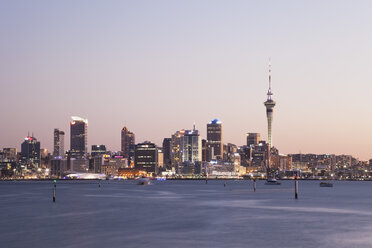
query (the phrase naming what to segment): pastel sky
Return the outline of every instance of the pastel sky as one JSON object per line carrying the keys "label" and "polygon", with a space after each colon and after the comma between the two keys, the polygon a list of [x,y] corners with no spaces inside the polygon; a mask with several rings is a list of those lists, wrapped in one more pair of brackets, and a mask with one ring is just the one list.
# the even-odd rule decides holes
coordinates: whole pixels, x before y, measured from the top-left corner
{"label": "pastel sky", "polygon": [[268,137],[264,102],[266,98],[268,74],[268,59],[272,60],[272,82],[273,98],[276,102],[273,126],[273,144],[283,153],[320,153],[351,154],[361,159],[372,159],[372,64],[372,1],[283,1],[219,1],[215,0],[155,1],[75,1],[0,1],[0,60],[1,112],[0,147],[19,147],[28,131],[33,132],[44,148],[52,149],[54,127],[66,131],[65,146],[69,149],[69,123],[71,114],[89,119],[88,144],[104,144],[112,151],[120,148],[120,131],[124,124],[136,134],[136,142],[150,140],[160,145],[163,139],[178,130],[191,128],[194,122],[205,138],[207,122],[216,117],[224,123],[224,143],[245,144],[245,133],[260,132],[264,138]]}

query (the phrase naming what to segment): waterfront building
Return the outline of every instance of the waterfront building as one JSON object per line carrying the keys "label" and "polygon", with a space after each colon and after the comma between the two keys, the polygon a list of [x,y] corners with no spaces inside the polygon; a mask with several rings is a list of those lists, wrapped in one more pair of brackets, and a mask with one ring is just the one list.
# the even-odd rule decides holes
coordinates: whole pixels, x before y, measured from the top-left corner
{"label": "waterfront building", "polygon": [[272,94],[271,87],[271,66],[270,64],[269,71],[269,88],[267,94],[267,99],[264,103],[265,107],[266,107],[266,111],[268,126],[268,140],[269,147],[271,147],[273,146],[272,139],[272,130],[273,112],[274,108],[276,104],[276,103],[272,98],[273,92]]}
{"label": "waterfront building", "polygon": [[129,130],[126,126],[124,126],[121,131],[121,149],[122,153],[125,158],[130,158],[131,153],[130,155],[131,145],[135,145],[135,134]]}
{"label": "waterfront building", "polygon": [[52,158],[52,156],[47,149],[40,149],[40,166],[41,164],[40,168],[47,169],[49,166],[50,162]]}
{"label": "waterfront building", "polygon": [[159,146],[158,151],[158,167],[164,169],[164,155],[163,148],[160,148]]}
{"label": "waterfront building", "polygon": [[85,173],[89,171],[89,160],[84,158],[71,158],[69,159],[68,160],[68,166],[67,166],[69,171],[76,172],[85,172]]}
{"label": "waterfront building", "polygon": [[150,173],[155,176],[158,172],[158,149],[155,144],[148,141],[145,141],[145,142],[137,144],[135,147],[135,168],[142,171],[147,171],[145,172]]}
{"label": "waterfront building", "polygon": [[260,140],[260,133],[247,133],[247,146],[252,146],[252,145],[254,146],[259,144]]}
{"label": "waterfront building", "polygon": [[107,152],[106,149],[105,145],[92,145],[91,150],[91,156],[94,157],[101,157]]}
{"label": "waterfront building", "polygon": [[213,120],[207,124],[207,139],[208,145],[211,150],[211,160],[214,159],[221,160],[223,157],[223,140],[222,123],[217,119]]}
{"label": "waterfront building", "polygon": [[280,170],[282,171],[291,170],[293,169],[292,162],[292,157],[290,156],[278,154],[271,154],[271,158],[270,156],[271,161],[270,164],[272,169]]}
{"label": "waterfront building", "polygon": [[107,176],[117,176],[118,174],[118,170],[121,168],[127,168],[128,166],[128,159],[123,157],[123,156],[116,155],[112,157],[107,156],[109,155],[104,155],[104,161],[102,166],[101,167],[101,172],[105,174]]}
{"label": "waterfront building", "polygon": [[70,152],[71,158],[80,159],[84,159],[86,158],[87,150],[87,138],[88,120],[80,117],[72,116],[72,120],[70,123],[71,136],[70,141]]}
{"label": "waterfront building", "polygon": [[147,172],[146,171],[142,171],[134,168],[119,168],[118,171],[118,176],[121,177],[127,178],[131,179],[144,176],[148,176]]}
{"label": "waterfront building", "polygon": [[202,162],[196,161],[197,162],[186,161],[185,162],[179,163],[176,169],[177,174],[184,176],[190,176],[197,175],[202,173]]}
{"label": "waterfront building", "polygon": [[28,169],[36,169],[40,167],[40,157],[41,159],[40,152],[40,143],[36,138],[32,136],[27,136],[21,146],[21,166]]}
{"label": "waterfront building", "polygon": [[163,163],[166,169],[171,169],[171,161],[172,151],[172,147],[171,142],[172,144],[172,139],[170,138],[164,138],[163,143]]}
{"label": "waterfront building", "polygon": [[94,155],[96,156],[92,156],[89,160],[89,171],[93,173],[101,173],[101,169],[104,161],[102,155]]}
{"label": "waterfront building", "polygon": [[68,160],[60,157],[54,157],[56,158],[52,158],[51,163],[51,169],[50,174],[55,177],[60,178],[62,178],[65,173],[67,170],[67,168]]}
{"label": "waterfront building", "polygon": [[59,129],[57,128],[55,128],[54,131],[54,144],[53,157],[64,157],[64,141],[65,133]]}

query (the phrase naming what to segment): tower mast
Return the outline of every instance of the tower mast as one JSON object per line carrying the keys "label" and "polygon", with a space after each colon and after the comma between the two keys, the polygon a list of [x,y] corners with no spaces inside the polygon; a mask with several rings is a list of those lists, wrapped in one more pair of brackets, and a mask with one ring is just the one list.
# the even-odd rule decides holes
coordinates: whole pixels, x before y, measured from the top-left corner
{"label": "tower mast", "polygon": [[264,103],[264,104],[266,108],[266,112],[268,124],[268,141],[270,148],[272,145],[272,130],[273,112],[274,108],[276,104],[276,103],[272,98],[273,92],[272,94],[271,87],[271,63],[269,63],[269,88],[267,94],[267,99]]}

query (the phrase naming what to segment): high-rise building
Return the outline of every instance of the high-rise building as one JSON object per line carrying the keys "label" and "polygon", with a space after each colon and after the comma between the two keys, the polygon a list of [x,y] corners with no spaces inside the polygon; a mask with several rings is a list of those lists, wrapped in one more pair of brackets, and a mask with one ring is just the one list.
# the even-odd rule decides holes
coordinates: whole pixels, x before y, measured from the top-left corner
{"label": "high-rise building", "polygon": [[269,87],[267,95],[267,99],[264,103],[264,104],[266,108],[266,112],[268,124],[268,143],[271,148],[273,146],[272,139],[272,130],[273,112],[274,108],[276,104],[276,103],[272,98],[273,93],[271,91],[271,65],[269,68]]}
{"label": "high-rise building", "polygon": [[164,156],[163,149],[158,147],[158,168],[160,168],[164,169]]}
{"label": "high-rise building", "polygon": [[2,159],[4,159],[8,161],[16,161],[17,159],[17,149],[15,148],[3,148],[3,152]]}
{"label": "high-rise building", "polygon": [[201,138],[198,131],[199,130],[192,129],[194,130],[185,130],[184,134],[180,139],[181,163],[182,162],[193,162],[193,163],[202,161],[202,149]]}
{"label": "high-rise building", "polygon": [[40,158],[41,156],[40,162],[41,168],[45,169],[49,167],[51,159],[52,159],[52,157],[48,150],[46,149],[40,149]]}
{"label": "high-rise building", "polygon": [[247,133],[247,146],[256,145],[258,145],[260,141],[260,133]]}
{"label": "high-rise building", "polygon": [[79,118],[81,117],[72,116],[72,120],[70,124],[71,132],[70,146],[70,150],[71,158],[82,159],[86,158],[87,150],[87,137],[88,121],[87,119]]}
{"label": "high-rise building", "polygon": [[229,143],[223,146],[224,147],[223,160],[227,162],[233,162],[236,156],[237,150],[238,152],[238,148],[235,144]]}
{"label": "high-rise building", "polygon": [[25,168],[30,169],[36,169],[40,167],[40,157],[41,159],[40,150],[40,142],[38,142],[36,138],[32,136],[27,136],[21,146],[21,165],[25,166]]}
{"label": "high-rise building", "polygon": [[203,162],[210,161],[210,149],[209,149],[207,140],[203,139],[202,140],[202,160]]}
{"label": "high-rise building", "polygon": [[65,133],[59,129],[57,128],[55,128],[54,131],[54,146],[53,157],[64,157],[64,139]]}
{"label": "high-rise building", "polygon": [[212,158],[210,159],[214,159],[221,160],[223,155],[223,142],[222,123],[217,119],[213,120],[207,124],[207,140],[209,147],[211,150],[211,154]]}
{"label": "high-rise building", "polygon": [[91,150],[91,156],[94,157],[102,156],[106,153],[106,149],[105,145],[92,145]]}
{"label": "high-rise building", "polygon": [[163,159],[164,157],[163,163],[166,169],[170,169],[171,167],[171,162],[172,150],[171,143],[172,139],[170,138],[164,138],[163,143]]}
{"label": "high-rise building", "polygon": [[121,150],[125,158],[130,158],[130,151],[131,145],[134,145],[135,143],[135,134],[129,130],[125,125],[121,131]]}
{"label": "high-rise building", "polygon": [[67,170],[67,163],[68,163],[67,159],[63,159],[59,157],[56,157],[52,159],[50,164],[51,169],[51,173],[49,173],[53,176],[57,176],[55,177],[61,178]]}
{"label": "high-rise building", "polygon": [[146,142],[138,144],[135,147],[135,168],[139,170],[145,171],[154,175],[158,174],[158,149],[155,144],[148,141],[144,141]]}
{"label": "high-rise building", "polygon": [[171,140],[171,164],[172,168],[176,168],[181,162],[182,158],[181,149],[181,139],[184,135],[185,134],[185,130],[181,130],[172,135]]}

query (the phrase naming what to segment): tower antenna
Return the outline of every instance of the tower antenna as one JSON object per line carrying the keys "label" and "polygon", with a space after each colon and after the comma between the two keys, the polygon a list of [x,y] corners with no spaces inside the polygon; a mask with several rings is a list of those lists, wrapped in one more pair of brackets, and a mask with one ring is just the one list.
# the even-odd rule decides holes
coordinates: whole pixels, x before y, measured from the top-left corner
{"label": "tower antenna", "polygon": [[268,100],[271,100],[271,96],[274,94],[271,92],[271,58],[269,58],[269,66],[268,64],[269,68],[269,74],[268,72],[269,76],[269,87],[267,95],[268,96]]}

